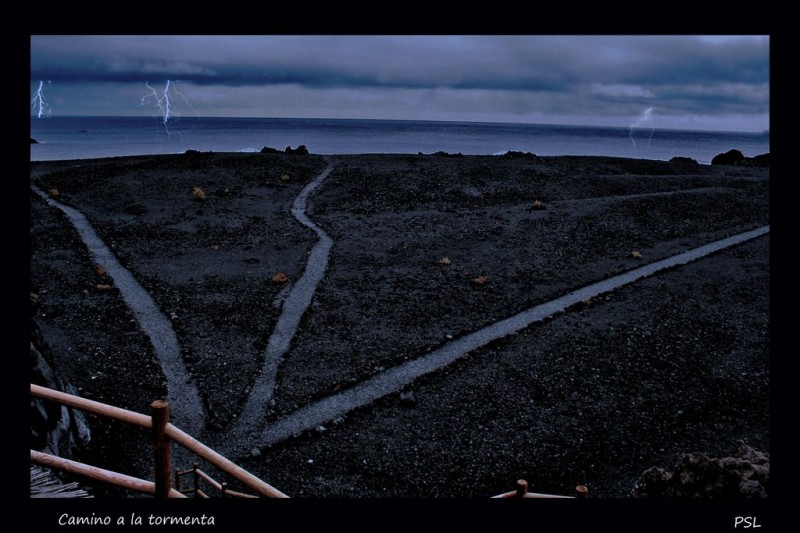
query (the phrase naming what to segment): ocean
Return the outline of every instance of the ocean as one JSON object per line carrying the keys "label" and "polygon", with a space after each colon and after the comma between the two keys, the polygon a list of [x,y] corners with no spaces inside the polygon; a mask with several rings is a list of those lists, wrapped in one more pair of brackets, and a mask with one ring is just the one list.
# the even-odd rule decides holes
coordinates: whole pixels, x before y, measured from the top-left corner
{"label": "ocean", "polygon": [[31,117],[31,136],[39,144],[31,144],[30,161],[86,159],[134,155],[182,153],[188,150],[220,152],[257,152],[266,146],[282,150],[289,146],[305,145],[313,154],[400,153],[409,154],[443,152],[482,155],[496,155],[511,150],[533,153],[540,156],[593,155],[665,160],[678,156],[691,158],[708,165],[715,155],[735,149],[750,157],[769,152],[769,133],[699,131],[638,128],[493,123],[334,119],[173,117],[165,124],[160,117],[51,117]]}

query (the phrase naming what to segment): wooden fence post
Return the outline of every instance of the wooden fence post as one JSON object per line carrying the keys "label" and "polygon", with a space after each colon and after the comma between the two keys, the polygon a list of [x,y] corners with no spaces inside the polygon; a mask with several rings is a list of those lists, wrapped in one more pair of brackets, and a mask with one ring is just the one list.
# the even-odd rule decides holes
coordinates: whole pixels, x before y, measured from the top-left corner
{"label": "wooden fence post", "polygon": [[516,485],[516,497],[524,498],[528,491],[529,486],[527,481],[523,479],[518,479]]}
{"label": "wooden fence post", "polygon": [[198,471],[199,469],[199,463],[194,461],[193,466],[193,473],[194,493],[195,497],[199,496],[198,492],[200,489],[200,476]]}
{"label": "wooden fence post", "polygon": [[155,475],[156,498],[167,498],[172,486],[172,468],[171,439],[165,432],[166,427],[169,422],[169,409],[168,402],[164,400],[157,400],[151,403],[152,419],[152,427],[154,443]]}

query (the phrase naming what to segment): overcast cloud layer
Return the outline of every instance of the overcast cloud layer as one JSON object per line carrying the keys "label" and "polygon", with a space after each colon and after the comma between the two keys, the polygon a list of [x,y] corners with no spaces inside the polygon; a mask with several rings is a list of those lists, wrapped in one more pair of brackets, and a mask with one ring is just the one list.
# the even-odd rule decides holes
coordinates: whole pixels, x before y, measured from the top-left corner
{"label": "overcast cloud layer", "polygon": [[154,115],[160,112],[146,82],[160,94],[172,79],[170,99],[174,116],[316,117],[483,121],[628,126],[646,119],[653,127],[755,131],[769,129],[769,38],[765,36],[701,37],[685,36],[31,36],[31,95],[42,84],[51,115]]}

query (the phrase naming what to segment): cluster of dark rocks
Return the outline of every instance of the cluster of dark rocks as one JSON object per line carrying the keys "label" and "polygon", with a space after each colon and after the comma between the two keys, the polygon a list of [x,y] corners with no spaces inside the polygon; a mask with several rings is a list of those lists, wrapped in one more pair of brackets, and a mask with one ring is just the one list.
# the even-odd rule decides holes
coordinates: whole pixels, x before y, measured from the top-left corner
{"label": "cluster of dark rocks", "polygon": [[[536,155],[530,152],[525,152],[509,150],[500,157],[507,159],[524,159],[531,160],[535,159]],[[449,153],[445,151],[440,150],[429,155],[440,157],[461,157],[464,155],[460,152],[456,153]],[[425,155],[421,152],[418,152],[418,155]]]}
{"label": "cluster of dark rocks", "polygon": [[288,146],[282,151],[271,147],[266,146],[261,149],[259,153],[268,153],[272,154],[283,153],[291,155],[309,155],[309,151],[305,145],[298,145],[298,147],[294,149]]}
{"label": "cluster of dark rocks", "polygon": [[[445,151],[440,150],[431,154],[432,156],[441,157],[461,157],[464,155],[461,153],[449,153]],[[419,155],[423,155],[422,152],[419,152]]]}
{"label": "cluster of dark rocks", "polygon": [[743,155],[741,151],[734,149],[724,153],[716,155],[711,162],[712,165],[733,165],[753,167],[770,167],[770,154],[768,153],[759,155],[752,157],[747,157]]}
{"label": "cluster of dark rocks", "polygon": [[505,153],[502,157],[506,159],[522,159],[531,160],[535,159],[536,155],[530,152],[525,152],[509,150]]}
{"label": "cluster of dark rocks", "polygon": [[685,454],[671,472],[659,467],[652,467],[641,474],[630,495],[636,498],[739,498],[743,497],[760,498],[767,497],[769,474],[769,455],[754,449],[742,441],[732,457],[712,458],[700,453]]}

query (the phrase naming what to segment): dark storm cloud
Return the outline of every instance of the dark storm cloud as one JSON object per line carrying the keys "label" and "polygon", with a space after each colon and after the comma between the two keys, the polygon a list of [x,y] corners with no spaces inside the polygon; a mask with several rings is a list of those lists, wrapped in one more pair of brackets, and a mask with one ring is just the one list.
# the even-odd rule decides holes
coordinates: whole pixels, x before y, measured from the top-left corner
{"label": "dark storm cloud", "polygon": [[[117,108],[119,113],[136,113],[130,107],[141,99],[144,83],[161,84],[167,80],[179,80],[202,114],[226,116],[298,116],[467,120],[533,121],[625,124],[644,110],[655,105],[659,116],[714,115],[714,128],[730,113],[753,118],[746,128],[767,128],[769,103],[769,38],[765,36],[715,37],[671,36],[314,36],[32,36],[31,41],[31,84],[44,80],[52,82],[50,94],[60,113],[94,113],[96,98],[102,98],[106,109]],[[89,103],[79,101],[80,95],[93,95]]]}
{"label": "dark storm cloud", "polygon": [[313,87],[488,88],[541,89],[556,90],[564,83],[558,81],[559,73],[546,67],[549,61],[540,62],[543,72],[523,71],[513,62],[523,58],[524,54],[514,53],[517,43],[488,38],[473,39],[458,37],[258,37],[141,37],[57,36],[32,39],[32,78],[74,82],[140,81],[148,76],[164,79],[180,79],[197,84],[215,84],[232,86],[294,83]]}
{"label": "dark storm cloud", "polygon": [[487,89],[565,91],[587,82],[659,85],[686,83],[766,83],[769,73],[767,44],[749,39],[721,44],[691,37],[604,37],[446,36],[434,37],[410,36],[309,36],[247,37],[181,36],[106,37],[98,36],[33,37],[31,73],[34,79],[77,82],[140,81],[144,78],[180,79],[199,84],[250,85],[295,83],[308,86],[377,87]]}

